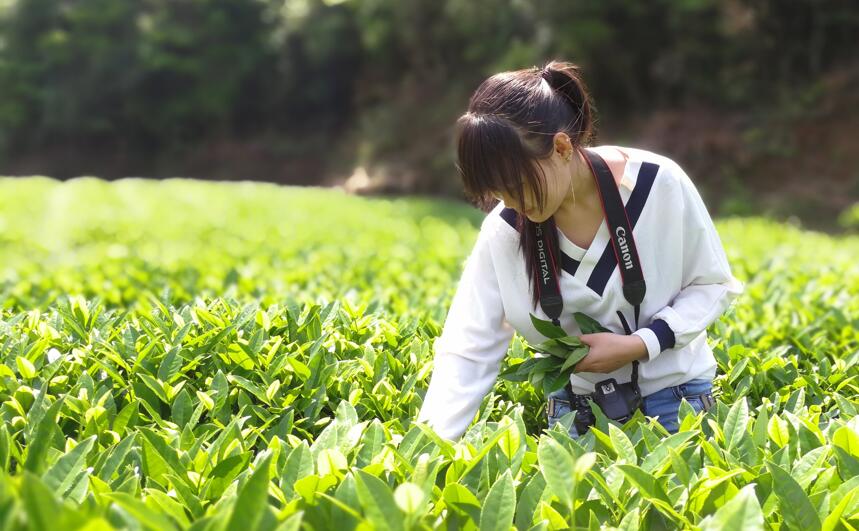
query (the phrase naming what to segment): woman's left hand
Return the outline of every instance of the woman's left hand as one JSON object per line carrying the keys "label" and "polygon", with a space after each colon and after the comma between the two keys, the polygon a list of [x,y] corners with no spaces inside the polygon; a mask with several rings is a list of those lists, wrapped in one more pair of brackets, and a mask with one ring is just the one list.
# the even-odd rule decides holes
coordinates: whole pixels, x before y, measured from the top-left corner
{"label": "woman's left hand", "polygon": [[622,367],[636,359],[647,359],[647,352],[645,343],[639,336],[631,335],[624,335],[607,332],[580,335],[581,341],[590,347],[588,355],[576,364],[574,372],[610,373]]}

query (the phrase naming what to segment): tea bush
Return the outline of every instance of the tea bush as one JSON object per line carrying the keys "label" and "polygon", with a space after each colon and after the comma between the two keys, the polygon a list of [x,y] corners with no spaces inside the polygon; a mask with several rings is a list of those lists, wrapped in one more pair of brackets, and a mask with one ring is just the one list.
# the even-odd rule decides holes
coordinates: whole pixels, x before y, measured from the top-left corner
{"label": "tea bush", "polygon": [[[498,381],[462,440],[451,444],[415,420],[432,371],[432,340],[438,335],[483,214],[465,205],[413,198],[398,200],[356,198],[331,190],[250,183],[80,179],[64,182],[34,178],[0,180],[0,416],[0,519],[6,529],[510,529],[614,528],[852,529],[859,525],[859,370],[859,237],[830,237],[751,217],[716,222],[736,276],[747,284],[747,292],[708,331],[720,370],[714,385],[717,407],[698,415],[684,402],[680,432],[669,436],[656,421],[640,414],[622,427],[603,418],[578,441],[568,438],[563,422],[547,431],[542,393],[527,382]],[[508,360],[530,355],[519,335],[511,342]]]}

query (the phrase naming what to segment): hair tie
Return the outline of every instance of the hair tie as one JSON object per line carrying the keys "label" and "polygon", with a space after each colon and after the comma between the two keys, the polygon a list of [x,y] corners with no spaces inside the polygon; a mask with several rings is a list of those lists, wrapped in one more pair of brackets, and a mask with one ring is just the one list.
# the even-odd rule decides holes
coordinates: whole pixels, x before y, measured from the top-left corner
{"label": "hair tie", "polygon": [[542,78],[546,80],[548,83],[551,79],[551,71],[547,68],[549,67],[543,67],[541,70],[540,74]]}

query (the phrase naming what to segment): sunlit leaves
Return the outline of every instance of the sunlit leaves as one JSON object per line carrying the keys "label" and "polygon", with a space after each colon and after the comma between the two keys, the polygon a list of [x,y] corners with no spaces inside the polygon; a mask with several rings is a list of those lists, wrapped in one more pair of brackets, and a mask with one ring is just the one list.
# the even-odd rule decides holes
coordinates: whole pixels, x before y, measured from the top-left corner
{"label": "sunlit leaves", "polygon": [[[845,529],[859,526],[859,441],[856,418],[859,390],[859,332],[854,238],[832,239],[761,221],[725,220],[717,223],[736,274],[747,282],[748,290],[733,309],[712,324],[707,339],[717,363],[716,407],[703,414],[693,396],[680,408],[680,433],[666,434],[660,425],[634,420],[621,427],[605,422],[574,442],[560,428],[546,432],[544,393],[566,382],[564,376],[587,351],[580,339],[543,321],[532,323],[546,340],[531,347],[517,334],[499,368],[506,374],[487,394],[466,434],[458,441],[443,440],[430,426],[414,422],[433,368],[433,348],[477,226],[464,221],[471,209],[436,205],[414,218],[395,203],[380,202],[368,209],[363,199],[314,195],[314,213],[329,222],[317,231],[296,230],[307,218],[304,190],[194,194],[166,187],[190,202],[182,207],[135,191],[135,200],[157,214],[136,218],[134,211],[94,202],[58,227],[55,260],[38,260],[21,251],[4,254],[4,270],[17,272],[17,279],[0,285],[6,303],[0,311],[0,500],[8,522],[26,522],[35,529],[120,527],[139,528],[426,529],[696,528]],[[28,232],[28,217],[5,216],[8,238]],[[582,334],[606,331],[585,316],[573,314]],[[152,247],[165,241],[175,242],[165,254]],[[65,253],[63,240],[86,243]],[[20,236],[12,247],[37,249]]]}

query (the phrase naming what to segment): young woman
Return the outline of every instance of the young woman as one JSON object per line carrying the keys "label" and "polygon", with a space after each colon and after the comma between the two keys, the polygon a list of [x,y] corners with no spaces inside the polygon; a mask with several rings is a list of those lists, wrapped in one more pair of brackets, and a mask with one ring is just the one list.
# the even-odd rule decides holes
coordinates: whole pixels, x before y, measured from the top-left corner
{"label": "young woman", "polygon": [[[440,337],[434,342],[434,370],[417,420],[429,423],[442,436],[453,441],[461,436],[473,419],[485,394],[493,387],[514,331],[533,345],[547,339],[535,329],[528,313],[547,320],[540,304],[538,286],[544,272],[537,266],[535,229],[541,225],[564,305],[558,324],[570,335],[580,335],[590,352],[577,366],[568,387],[549,396],[548,426],[587,400],[597,382],[612,377],[619,383],[631,381],[633,360],[639,360],[638,378],[644,415],[655,417],[670,433],[678,430],[678,408],[683,397],[698,411],[712,404],[711,385],[717,367],[705,331],[745,288],[732,274],[723,247],[708,212],[693,182],[672,159],[646,150],[617,146],[589,146],[593,129],[591,101],[575,64],[551,61],[545,67],[498,73],[485,80],[471,97],[467,113],[458,120],[458,168],[468,197],[487,213],[462,274]],[[584,150],[603,159],[610,169],[628,216],[647,289],[636,324],[633,308],[624,297],[620,273],[595,176],[587,161]],[[579,310],[613,331],[583,335],[572,314]],[[580,436],[573,423],[570,436]],[[633,331],[625,334],[624,320]]]}

